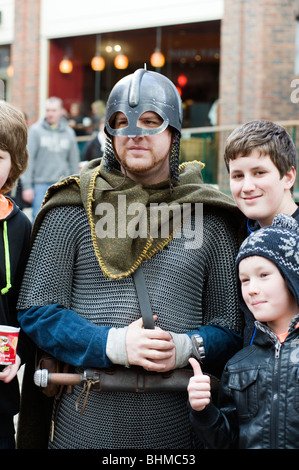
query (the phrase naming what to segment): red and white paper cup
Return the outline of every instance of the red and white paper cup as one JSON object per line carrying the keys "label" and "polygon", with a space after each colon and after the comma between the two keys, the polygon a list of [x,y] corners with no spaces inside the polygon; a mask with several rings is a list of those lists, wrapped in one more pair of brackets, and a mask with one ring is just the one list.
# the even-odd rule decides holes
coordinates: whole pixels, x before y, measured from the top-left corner
{"label": "red and white paper cup", "polygon": [[0,365],[7,365],[14,364],[15,362],[18,339],[20,328],[13,327],[4,325],[0,325]]}

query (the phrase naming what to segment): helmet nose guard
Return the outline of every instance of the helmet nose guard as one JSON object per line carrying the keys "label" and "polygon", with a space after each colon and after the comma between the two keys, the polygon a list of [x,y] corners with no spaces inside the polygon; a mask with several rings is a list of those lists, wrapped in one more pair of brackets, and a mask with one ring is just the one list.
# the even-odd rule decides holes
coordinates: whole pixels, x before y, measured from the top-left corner
{"label": "helmet nose guard", "polygon": [[[113,88],[108,99],[106,107],[106,117],[105,130],[108,136],[131,136],[154,135],[162,132],[170,125],[180,133],[182,124],[182,102],[179,94],[173,83],[166,77],[156,72],[147,71],[146,69],[138,69],[134,73],[127,76],[120,80]],[[163,120],[162,124],[157,128],[152,129],[142,128],[136,124],[140,116],[147,111],[152,111],[158,114]],[[113,118],[117,112],[122,112],[126,117],[128,121],[128,125],[119,129],[113,128]]]}

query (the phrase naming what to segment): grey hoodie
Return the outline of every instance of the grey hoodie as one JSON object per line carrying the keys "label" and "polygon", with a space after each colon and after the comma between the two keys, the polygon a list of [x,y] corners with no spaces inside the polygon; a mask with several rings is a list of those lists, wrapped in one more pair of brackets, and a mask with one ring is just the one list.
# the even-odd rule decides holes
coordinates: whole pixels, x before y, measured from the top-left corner
{"label": "grey hoodie", "polygon": [[51,128],[48,122],[44,119],[39,120],[30,127],[28,133],[28,142],[29,162],[27,170],[21,178],[22,179],[23,189],[27,189],[32,188],[34,184],[39,183],[53,184],[63,177],[78,173],[79,169],[79,151],[76,139],[75,132],[68,125],[65,119],[61,118],[58,126],[54,129]]}

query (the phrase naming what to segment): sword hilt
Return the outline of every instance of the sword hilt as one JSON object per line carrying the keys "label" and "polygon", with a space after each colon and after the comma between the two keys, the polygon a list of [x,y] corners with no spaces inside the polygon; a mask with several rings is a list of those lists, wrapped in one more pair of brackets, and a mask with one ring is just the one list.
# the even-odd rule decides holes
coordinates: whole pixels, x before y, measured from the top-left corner
{"label": "sword hilt", "polygon": [[47,369],[41,369],[35,371],[34,376],[34,383],[38,386],[44,388],[50,384],[61,385],[78,385],[82,384],[85,380],[83,375],[79,374],[63,373],[49,373]]}

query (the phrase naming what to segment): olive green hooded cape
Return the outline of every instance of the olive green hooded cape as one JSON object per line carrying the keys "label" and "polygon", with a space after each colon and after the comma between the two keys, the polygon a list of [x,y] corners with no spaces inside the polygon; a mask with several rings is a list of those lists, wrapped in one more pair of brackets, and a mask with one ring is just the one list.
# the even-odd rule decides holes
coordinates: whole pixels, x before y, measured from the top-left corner
{"label": "olive green hooded cape", "polygon": [[[162,211],[158,209],[161,203],[166,203],[168,207],[181,207],[183,212],[183,204],[203,203],[204,211],[206,206],[211,210],[219,211],[223,215],[227,212],[235,223],[241,220],[241,216],[232,198],[218,190],[214,187],[203,183],[201,172],[203,164],[197,161],[181,164],[179,168],[179,183],[175,184],[171,192],[168,180],[160,183],[144,186],[126,178],[119,170],[106,171],[102,160],[94,160],[82,168],[80,175],[69,177],[52,186],[47,193],[43,206],[35,222],[33,233],[34,237],[47,211],[56,206],[63,205],[83,205],[88,217],[95,254],[103,272],[109,278],[120,278],[128,276],[134,272],[142,262],[150,258],[170,242],[176,232],[180,227],[173,223],[173,211]],[[141,236],[128,236],[128,226],[137,225],[136,212],[144,223]],[[158,222],[158,234],[152,234],[150,222],[155,206],[157,206]],[[169,225],[169,232],[166,237],[160,227]],[[108,236],[102,236],[105,226]],[[97,228],[99,224],[102,231],[101,237]],[[103,214],[103,207],[109,208]],[[107,227],[112,229],[109,233]]]}

